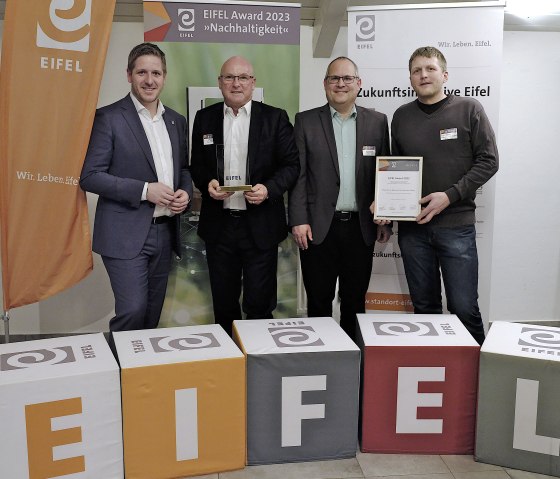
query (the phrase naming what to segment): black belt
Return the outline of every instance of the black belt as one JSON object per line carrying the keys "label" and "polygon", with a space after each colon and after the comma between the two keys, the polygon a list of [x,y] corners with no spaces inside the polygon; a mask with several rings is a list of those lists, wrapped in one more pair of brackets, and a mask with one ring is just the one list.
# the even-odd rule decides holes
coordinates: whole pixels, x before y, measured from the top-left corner
{"label": "black belt", "polygon": [[154,217],[153,216],[151,223],[154,224],[162,224],[170,222],[172,219],[172,217],[171,216],[163,215],[164,216]]}
{"label": "black belt", "polygon": [[239,218],[243,216],[247,213],[247,210],[229,209],[224,210],[231,216],[237,218]]}
{"label": "black belt", "polygon": [[348,221],[353,218],[357,218],[358,216],[358,212],[350,211],[335,211],[334,215],[334,219],[341,221]]}

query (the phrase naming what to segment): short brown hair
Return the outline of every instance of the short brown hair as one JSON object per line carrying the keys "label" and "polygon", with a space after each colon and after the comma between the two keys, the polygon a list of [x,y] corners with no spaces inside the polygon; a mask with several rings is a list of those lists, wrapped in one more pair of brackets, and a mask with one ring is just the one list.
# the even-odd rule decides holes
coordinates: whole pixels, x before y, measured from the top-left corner
{"label": "short brown hair", "polygon": [[152,55],[157,57],[161,60],[164,74],[166,71],[166,62],[165,53],[155,44],[146,42],[138,45],[133,48],[130,52],[128,58],[127,71],[132,72],[134,68],[137,59],[142,56],[148,55]]}
{"label": "short brown hair", "polygon": [[354,67],[356,76],[359,77],[358,67],[356,63],[354,61],[347,57],[343,56],[339,56],[331,61],[328,66],[325,75],[325,79],[329,76],[329,72],[332,65],[334,63],[340,60],[346,60],[350,62]]}
{"label": "short brown hair", "polygon": [[442,52],[436,48],[431,46],[424,46],[416,49],[412,54],[409,60],[409,73],[411,70],[411,66],[414,59],[420,56],[428,58],[436,57],[438,61],[440,66],[444,72],[447,71],[447,62]]}

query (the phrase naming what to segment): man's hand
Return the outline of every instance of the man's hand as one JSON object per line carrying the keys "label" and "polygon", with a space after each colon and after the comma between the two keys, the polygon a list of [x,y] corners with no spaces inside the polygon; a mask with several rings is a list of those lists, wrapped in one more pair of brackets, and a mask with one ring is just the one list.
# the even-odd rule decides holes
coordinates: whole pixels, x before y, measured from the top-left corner
{"label": "man's hand", "polygon": [[292,227],[292,233],[294,240],[299,248],[303,250],[308,249],[308,242],[313,240],[311,228],[309,224],[302,224],[304,225],[299,225]]}
{"label": "man's hand", "polygon": [[182,189],[178,189],[174,194],[174,199],[169,205],[169,209],[175,214],[181,214],[187,207],[190,199],[188,193]]}
{"label": "man's hand", "polygon": [[420,204],[425,205],[422,209],[421,213],[417,216],[416,220],[418,224],[425,224],[429,222],[434,216],[438,214],[446,208],[450,203],[448,196],[443,192],[434,192],[420,199]]}
{"label": "man's hand", "polygon": [[252,187],[251,191],[245,192],[244,195],[248,203],[255,205],[259,205],[268,198],[268,191],[266,187],[262,184],[257,184]]}
{"label": "man's hand", "polygon": [[[384,226],[382,225],[388,225],[392,222],[389,220],[375,219],[373,220],[376,225]],[[370,212],[373,216],[375,209],[375,201],[373,201],[369,207]]]}
{"label": "man's hand", "polygon": [[221,201],[229,197],[234,193],[232,192],[225,192],[221,191],[221,190],[218,180],[214,179],[213,178],[208,185],[208,190],[209,194],[213,199]]}
{"label": "man's hand", "polygon": [[392,229],[390,226],[384,225],[378,225],[377,230],[377,236],[376,241],[380,243],[387,243],[393,233]]}
{"label": "man's hand", "polygon": [[173,189],[163,183],[159,182],[155,182],[150,184],[149,182],[146,194],[146,199],[157,206],[168,207],[175,198]]}

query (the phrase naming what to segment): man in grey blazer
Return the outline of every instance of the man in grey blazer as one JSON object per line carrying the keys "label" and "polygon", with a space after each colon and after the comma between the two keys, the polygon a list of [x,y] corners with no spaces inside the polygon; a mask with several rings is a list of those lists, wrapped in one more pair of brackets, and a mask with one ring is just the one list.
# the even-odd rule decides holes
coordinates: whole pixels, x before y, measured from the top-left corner
{"label": "man in grey blazer", "polygon": [[374,196],[376,156],[390,154],[388,124],[386,115],[354,105],[361,83],[356,64],[347,57],[339,57],[329,64],[323,83],[328,103],[321,107],[299,113],[295,120],[295,135],[300,157],[300,176],[289,196],[289,221],[294,239],[300,249],[302,272],[307,295],[307,312],[309,317],[332,316],[332,304],[338,278],[340,303],[340,324],[350,337],[355,338],[356,314],[365,312],[365,298],[370,278],[375,241],[386,242],[392,233],[388,225],[375,226],[370,209]]}
{"label": "man in grey blazer", "polygon": [[192,195],[192,184],[188,166],[188,156],[185,118],[161,103],[159,97],[165,83],[166,71],[165,54],[154,44],[144,43],[135,47],[129,54],[127,73],[132,92],[122,99],[97,111],[80,180],[82,189],[99,195],[94,223],[93,250],[101,255],[109,276],[115,299],[115,316],[110,322],[110,331],[156,328],[158,324],[165,296],[173,251],[180,256],[179,229],[179,215],[185,210]]}

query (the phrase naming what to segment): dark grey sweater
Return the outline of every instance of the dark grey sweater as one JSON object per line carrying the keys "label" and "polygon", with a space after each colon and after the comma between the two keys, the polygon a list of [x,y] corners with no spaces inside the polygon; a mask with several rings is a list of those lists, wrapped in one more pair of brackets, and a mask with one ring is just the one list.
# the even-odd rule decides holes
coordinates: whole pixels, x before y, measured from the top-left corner
{"label": "dark grey sweater", "polygon": [[430,224],[449,227],[475,223],[475,199],[477,189],[488,181],[498,171],[498,154],[494,132],[481,104],[475,99],[450,95],[444,105],[432,114],[426,114],[419,107],[415,100],[398,108],[394,115],[391,126],[392,146],[392,156],[423,156],[422,197],[437,191],[446,192],[451,204],[431,220]]}

